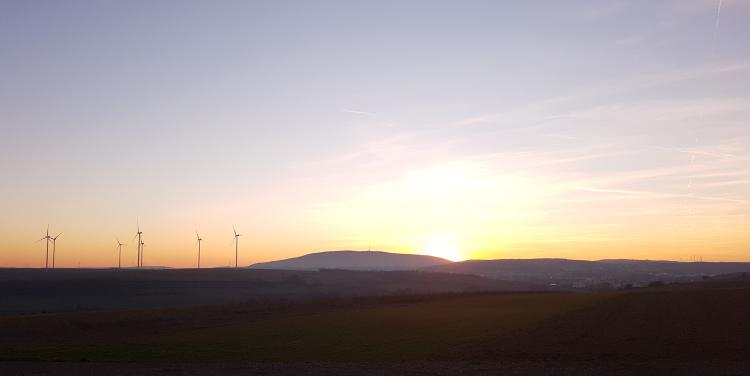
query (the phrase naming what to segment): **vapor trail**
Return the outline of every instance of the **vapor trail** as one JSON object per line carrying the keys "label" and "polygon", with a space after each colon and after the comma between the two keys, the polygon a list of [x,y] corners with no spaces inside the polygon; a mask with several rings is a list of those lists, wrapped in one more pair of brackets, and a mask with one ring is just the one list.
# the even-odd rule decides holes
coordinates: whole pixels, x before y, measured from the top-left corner
{"label": "vapor trail", "polygon": [[717,9],[716,14],[714,31],[713,36],[713,42],[715,42],[717,38],[718,31],[720,22],[720,15],[723,2],[723,0],[719,0],[717,5]]}

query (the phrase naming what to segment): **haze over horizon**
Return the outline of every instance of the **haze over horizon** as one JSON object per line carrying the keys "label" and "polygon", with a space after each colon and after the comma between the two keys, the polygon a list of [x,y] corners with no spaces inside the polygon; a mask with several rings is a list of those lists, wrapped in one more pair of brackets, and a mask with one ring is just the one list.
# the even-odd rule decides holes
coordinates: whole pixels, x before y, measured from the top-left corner
{"label": "haze over horizon", "polygon": [[116,262],[115,236],[125,243],[122,266],[134,265],[136,221],[144,231],[145,265],[195,266],[195,229],[203,239],[202,266],[234,265],[233,224],[238,229],[240,266],[325,250],[354,249],[426,254],[457,260],[477,258],[665,259],[669,260],[750,261],[750,28],[750,1],[673,0],[669,1],[582,1],[533,3],[475,2],[140,2],[0,2],[0,172],[0,266],[39,267],[45,243],[36,243],[49,223],[51,235],[63,232],[57,245],[58,267],[111,266]]}

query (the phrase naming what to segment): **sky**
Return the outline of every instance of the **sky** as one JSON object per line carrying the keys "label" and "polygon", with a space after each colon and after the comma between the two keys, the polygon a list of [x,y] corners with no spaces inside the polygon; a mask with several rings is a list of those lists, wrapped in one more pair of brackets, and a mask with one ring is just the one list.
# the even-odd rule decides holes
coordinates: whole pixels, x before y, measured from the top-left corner
{"label": "sky", "polygon": [[457,260],[552,257],[594,259],[619,258],[750,262],[750,0],[598,1],[27,1],[0,1],[0,266],[38,267],[44,264],[46,227],[58,235],[56,261],[61,268],[115,266],[117,237],[123,242],[123,265],[136,264],[135,228],[144,230],[144,264],[194,268],[197,256],[195,230],[202,236],[202,267],[234,264],[233,224],[239,232],[239,263],[243,265],[327,250],[364,249],[435,255]]}

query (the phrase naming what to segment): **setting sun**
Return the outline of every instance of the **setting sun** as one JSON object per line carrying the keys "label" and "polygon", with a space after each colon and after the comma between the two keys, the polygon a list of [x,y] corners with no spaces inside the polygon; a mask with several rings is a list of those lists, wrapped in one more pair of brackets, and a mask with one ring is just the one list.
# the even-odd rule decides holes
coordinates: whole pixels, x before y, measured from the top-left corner
{"label": "setting sun", "polygon": [[430,238],[430,239],[424,248],[424,253],[428,255],[438,257],[452,261],[461,261],[466,259],[459,248],[454,243],[451,238],[444,236],[436,236]]}

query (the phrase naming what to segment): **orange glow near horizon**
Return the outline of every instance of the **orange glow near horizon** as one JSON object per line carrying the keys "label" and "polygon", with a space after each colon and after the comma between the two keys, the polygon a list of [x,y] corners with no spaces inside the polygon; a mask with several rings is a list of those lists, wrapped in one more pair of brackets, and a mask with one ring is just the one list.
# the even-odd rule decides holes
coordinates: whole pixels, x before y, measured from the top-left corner
{"label": "orange glow near horizon", "polygon": [[[431,255],[455,261],[471,259],[556,257],[582,259],[625,258],[687,260],[700,256],[706,261],[747,261],[747,256],[741,251],[748,238],[743,217],[726,217],[718,221],[715,217],[696,215],[685,211],[685,196],[607,192],[577,189],[580,183],[515,173],[506,173],[490,162],[456,161],[410,171],[397,178],[363,187],[346,195],[335,195],[320,188],[331,185],[329,179],[319,183],[308,181],[306,192],[277,189],[257,199],[197,207],[141,222],[145,244],[145,262],[146,266],[195,267],[197,253],[194,231],[197,227],[203,238],[202,266],[208,267],[233,266],[232,223],[241,234],[239,259],[242,265],[290,257],[323,250],[364,249]],[[51,233],[63,232],[57,244],[57,264],[61,267],[110,267],[116,265],[116,236],[126,245],[123,250],[123,266],[135,264],[135,224],[120,220],[109,224],[106,219],[92,228],[85,215],[96,216],[94,207],[88,211],[83,209],[64,226],[57,225],[66,221],[62,216],[53,222]],[[44,242],[33,243],[43,235],[42,229],[33,228],[32,218],[18,216],[12,227],[19,229],[10,240],[6,237],[0,262],[3,266],[36,267],[43,265]],[[737,205],[732,201],[699,199],[693,201],[694,210],[725,210]],[[222,224],[221,218],[245,218]],[[317,202],[309,204],[309,196],[317,196]]]}

